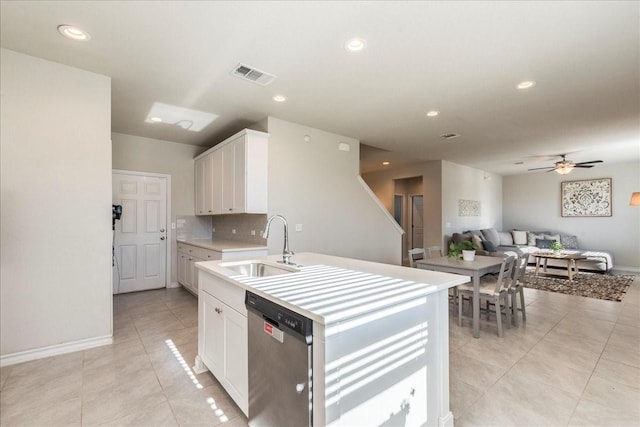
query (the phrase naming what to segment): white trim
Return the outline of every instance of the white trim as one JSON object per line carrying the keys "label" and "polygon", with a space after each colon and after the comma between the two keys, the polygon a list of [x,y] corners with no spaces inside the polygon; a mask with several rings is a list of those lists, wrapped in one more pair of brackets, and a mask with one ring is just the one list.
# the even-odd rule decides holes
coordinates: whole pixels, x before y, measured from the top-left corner
{"label": "white trim", "polygon": [[167,288],[178,288],[182,286],[176,281],[171,281],[170,284],[167,285]]}
{"label": "white trim", "polygon": [[106,345],[110,345],[114,342],[112,334],[99,337],[85,339],[63,344],[54,345],[0,356],[0,367],[3,367],[25,362],[69,353],[93,348]]}
{"label": "white trim", "polygon": [[400,226],[395,220],[395,219],[383,205],[375,194],[366,183],[360,175],[358,175],[357,178],[358,181],[374,202],[380,209],[393,226],[396,231],[401,235],[405,233],[403,229]]}
{"label": "white trim", "polygon": [[112,175],[115,173],[142,176],[158,177],[167,179],[167,184],[166,189],[167,193],[166,210],[166,222],[165,226],[167,243],[166,248],[165,288],[172,287],[171,276],[171,270],[172,260],[171,256],[172,252],[173,232],[171,225],[172,221],[171,212],[171,175],[169,174],[156,173],[139,171],[133,171],[116,169],[112,169]]}
{"label": "white trim", "polygon": [[454,427],[454,417],[452,413],[453,412],[449,412],[444,416],[439,417],[439,426],[442,427]]}

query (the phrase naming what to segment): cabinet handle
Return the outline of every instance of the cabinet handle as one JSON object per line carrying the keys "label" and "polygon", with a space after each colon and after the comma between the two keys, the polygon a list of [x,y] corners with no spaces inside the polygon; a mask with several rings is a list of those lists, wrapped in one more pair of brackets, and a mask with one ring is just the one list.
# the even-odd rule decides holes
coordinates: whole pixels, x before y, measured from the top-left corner
{"label": "cabinet handle", "polygon": [[165,240],[165,238],[166,237],[162,236],[161,235],[160,240]]}
{"label": "cabinet handle", "polygon": [[191,261],[194,259],[192,258],[187,259],[190,261]]}

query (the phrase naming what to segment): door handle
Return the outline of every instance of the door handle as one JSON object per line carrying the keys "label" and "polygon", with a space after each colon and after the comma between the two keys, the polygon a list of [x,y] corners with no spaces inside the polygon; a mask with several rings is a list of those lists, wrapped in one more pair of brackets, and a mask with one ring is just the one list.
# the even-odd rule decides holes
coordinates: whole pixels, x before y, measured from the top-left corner
{"label": "door handle", "polygon": [[304,391],[305,387],[305,383],[298,383],[300,384],[296,384],[296,391],[299,395],[300,394]]}
{"label": "door handle", "polygon": [[165,236],[161,236],[160,239],[161,240],[165,240]]}

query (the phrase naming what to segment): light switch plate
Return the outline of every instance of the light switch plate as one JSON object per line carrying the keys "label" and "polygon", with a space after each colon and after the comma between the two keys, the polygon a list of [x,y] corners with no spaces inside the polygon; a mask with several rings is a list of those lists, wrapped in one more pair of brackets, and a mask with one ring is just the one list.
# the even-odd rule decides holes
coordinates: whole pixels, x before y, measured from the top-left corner
{"label": "light switch plate", "polygon": [[296,224],[295,227],[296,232],[301,232],[303,228],[302,224]]}

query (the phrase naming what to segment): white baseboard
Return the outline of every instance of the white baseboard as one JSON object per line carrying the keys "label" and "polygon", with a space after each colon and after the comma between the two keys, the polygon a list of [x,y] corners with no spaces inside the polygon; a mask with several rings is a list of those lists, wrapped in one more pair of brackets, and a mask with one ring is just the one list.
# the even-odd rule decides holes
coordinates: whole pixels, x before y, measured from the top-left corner
{"label": "white baseboard", "polygon": [[636,267],[619,266],[615,266],[612,270],[613,273],[631,273],[640,274],[640,268]]}
{"label": "white baseboard", "polygon": [[439,427],[453,427],[454,425],[454,417],[451,411],[448,412],[448,413],[443,416],[439,416]]}
{"label": "white baseboard", "polygon": [[25,362],[64,354],[111,344],[113,343],[113,335],[105,335],[107,336],[98,337],[62,344],[44,347],[36,349],[19,352],[0,356],[0,367],[3,367]]}
{"label": "white baseboard", "polygon": [[170,288],[177,288],[181,286],[178,282],[171,282],[165,287]]}

